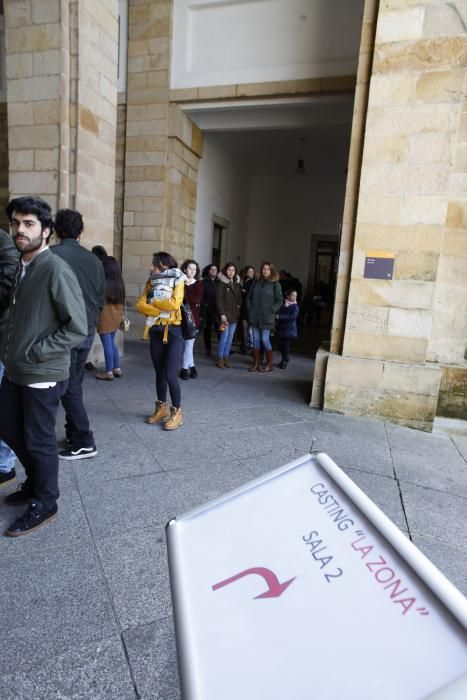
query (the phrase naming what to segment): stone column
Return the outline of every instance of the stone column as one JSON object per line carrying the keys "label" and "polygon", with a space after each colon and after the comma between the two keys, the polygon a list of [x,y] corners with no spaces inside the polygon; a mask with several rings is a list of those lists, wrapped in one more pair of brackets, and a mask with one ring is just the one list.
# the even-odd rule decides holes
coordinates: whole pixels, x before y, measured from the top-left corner
{"label": "stone column", "polygon": [[115,164],[116,85],[117,72],[118,28],[117,0],[4,0],[8,105],[9,177],[10,195],[33,194],[43,196],[54,209],[66,206],[79,209],[84,216],[86,229],[85,244],[101,243],[112,250]]}
{"label": "stone column", "polygon": [[171,32],[171,1],[167,0],[156,2],[129,0],[127,107],[127,117],[125,151],[125,182],[123,228],[123,266],[128,296],[139,296],[146,280],[152,253],[162,249],[168,251],[181,262],[184,257],[193,254],[194,215],[198,159],[201,153],[202,135],[177,105],[170,105],[169,90],[170,42]]}
{"label": "stone column", "polygon": [[[366,414],[429,430],[436,411],[441,375],[440,362],[463,362],[462,333],[453,320],[466,310],[465,221],[461,213],[465,206],[459,202],[461,189],[465,195],[465,179],[462,175],[464,148],[459,142],[466,57],[465,21],[462,2],[436,3],[426,0],[414,3],[403,0],[380,2],[367,116],[349,297],[342,356],[331,354],[329,358],[325,394],[325,408],[362,415]],[[381,280],[364,277],[365,258],[368,251],[389,252],[395,256],[393,279]]]}

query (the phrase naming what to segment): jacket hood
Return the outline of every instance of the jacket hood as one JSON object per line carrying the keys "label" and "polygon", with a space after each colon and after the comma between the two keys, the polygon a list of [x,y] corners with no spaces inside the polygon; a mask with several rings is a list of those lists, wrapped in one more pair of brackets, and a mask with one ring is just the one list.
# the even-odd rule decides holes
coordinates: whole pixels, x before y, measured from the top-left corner
{"label": "jacket hood", "polygon": [[217,280],[224,283],[224,284],[228,284],[231,282],[239,284],[240,282],[240,278],[238,274],[237,274],[233,280],[231,280],[221,272],[217,275]]}
{"label": "jacket hood", "polygon": [[267,278],[263,278],[258,272],[256,279],[259,281],[261,281],[269,283],[273,283],[279,281],[279,274],[277,273],[271,274],[271,276]]}

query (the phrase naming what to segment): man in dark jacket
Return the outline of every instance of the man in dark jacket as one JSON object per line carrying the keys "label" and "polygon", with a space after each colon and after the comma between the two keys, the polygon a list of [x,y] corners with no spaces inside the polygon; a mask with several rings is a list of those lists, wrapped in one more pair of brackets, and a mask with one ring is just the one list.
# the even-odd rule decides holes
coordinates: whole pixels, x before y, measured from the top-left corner
{"label": "man in dark jacket", "polygon": [[104,304],[105,280],[102,263],[95,255],[80,245],[80,238],[84,228],[81,213],[70,209],[62,209],[57,212],[55,219],[55,233],[62,243],[51,247],[51,251],[67,262],[76,274],[84,299],[88,326],[86,339],[71,350],[70,376],[67,389],[62,398],[62,403],[65,410],[66,420],[65,427],[67,444],[66,449],[59,453],[60,459],[73,460],[94,457],[97,453],[94,438],[83,402],[83,384],[85,365],[93,341],[100,312]]}
{"label": "man in dark jacket", "polygon": [[[8,308],[11,288],[13,284],[16,272],[18,266],[19,254],[14,245],[11,236],[0,228],[0,320],[5,316]],[[14,468],[16,457],[14,453],[7,444],[0,440],[0,487],[7,485],[15,479],[16,473]],[[0,384],[1,384],[4,368],[0,361]]]}
{"label": "man in dark jacket", "polygon": [[15,279],[8,313],[0,328],[0,359],[6,368],[0,390],[0,437],[13,449],[26,472],[26,480],[17,491],[8,495],[4,501],[10,505],[28,504],[28,509],[7,528],[6,534],[14,537],[28,534],[47,523],[57,515],[58,483],[58,459],[55,434],[56,416],[60,400],[66,389],[69,375],[70,349],[83,341],[87,334],[87,323],[83,297],[75,274],[65,262],[50,252],[48,242],[53,226],[50,206],[39,197],[21,197],[11,200],[7,207],[14,243],[21,256],[21,264]]}
{"label": "man in dark jacket", "polygon": [[[211,337],[213,326],[215,326],[216,320],[215,285],[217,279],[218,269],[214,262],[203,268],[202,275],[204,289],[203,294],[202,311],[204,318],[204,326],[203,335],[206,353],[207,355],[211,356]],[[216,326],[216,331],[218,330]]]}

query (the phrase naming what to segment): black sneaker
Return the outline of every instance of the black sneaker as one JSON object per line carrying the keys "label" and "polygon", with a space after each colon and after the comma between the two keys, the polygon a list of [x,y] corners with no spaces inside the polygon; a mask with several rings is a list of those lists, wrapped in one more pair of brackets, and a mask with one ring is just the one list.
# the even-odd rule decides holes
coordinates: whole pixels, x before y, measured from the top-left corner
{"label": "black sneaker", "polygon": [[180,373],[180,378],[184,380],[188,380],[190,378],[190,374],[188,369],[182,369]]}
{"label": "black sneaker", "polygon": [[0,472],[0,487],[6,486],[8,484],[15,480],[16,476],[16,473],[14,468],[13,468],[8,472]]}
{"label": "black sneaker", "polygon": [[13,506],[27,504],[34,496],[33,489],[24,482],[22,483],[20,483],[19,487],[16,491],[9,494],[5,497],[5,503]]}
{"label": "black sneaker", "polygon": [[59,453],[58,455],[60,459],[71,461],[95,457],[97,454],[97,450],[95,445],[87,447],[76,447],[71,446]]}
{"label": "black sneaker", "polygon": [[190,374],[191,378],[196,378],[198,377],[198,373],[195,366],[192,366],[190,369]]}
{"label": "black sneaker", "polygon": [[57,504],[49,508],[45,508],[43,504],[33,500],[25,512],[10,525],[4,533],[9,536],[16,537],[26,535],[38,529],[56,517],[57,511]]}

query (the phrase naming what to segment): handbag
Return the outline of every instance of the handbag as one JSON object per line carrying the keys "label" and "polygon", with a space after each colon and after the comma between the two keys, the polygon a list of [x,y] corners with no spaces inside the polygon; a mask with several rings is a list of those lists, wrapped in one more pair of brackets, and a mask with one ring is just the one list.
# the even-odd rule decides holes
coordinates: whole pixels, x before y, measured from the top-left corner
{"label": "handbag", "polygon": [[186,301],[181,304],[181,324],[182,336],[184,340],[191,340],[195,338],[198,332],[196,326],[192,312],[190,306]]}
{"label": "handbag", "polygon": [[127,316],[127,309],[126,300],[125,298],[124,310],[125,312],[122,318],[119,326],[120,330],[124,332],[128,332],[130,328],[131,323],[129,318]]}

